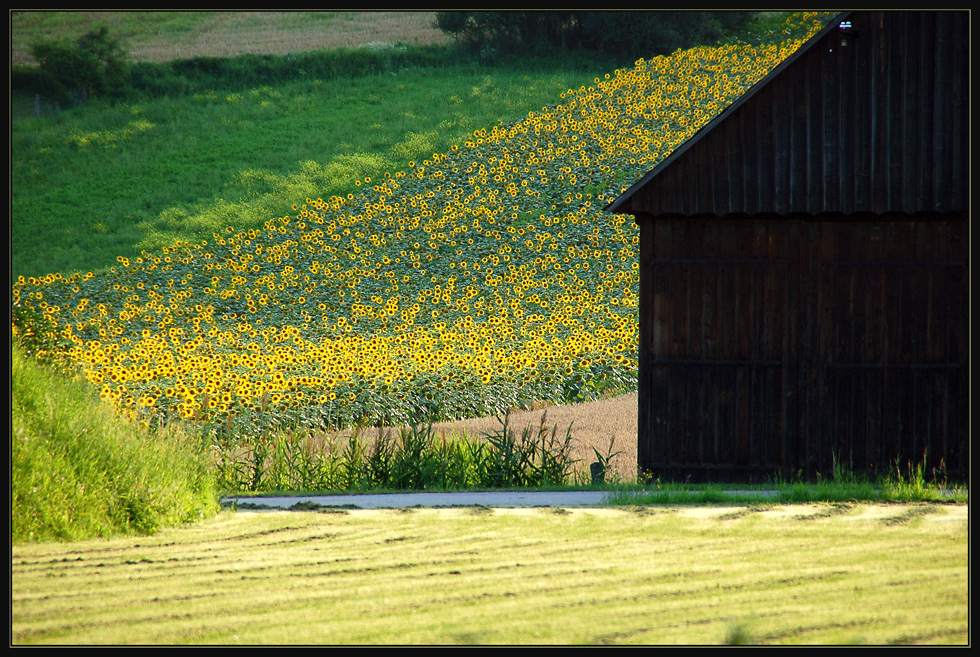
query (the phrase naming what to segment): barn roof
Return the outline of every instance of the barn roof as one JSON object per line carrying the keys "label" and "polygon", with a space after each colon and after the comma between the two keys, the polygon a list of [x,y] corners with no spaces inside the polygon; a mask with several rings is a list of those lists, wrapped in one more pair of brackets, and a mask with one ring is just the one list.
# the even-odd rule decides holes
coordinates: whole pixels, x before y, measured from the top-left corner
{"label": "barn roof", "polygon": [[607,211],[645,215],[882,215],[957,212],[969,211],[969,12],[900,12],[843,12],[607,207]]}

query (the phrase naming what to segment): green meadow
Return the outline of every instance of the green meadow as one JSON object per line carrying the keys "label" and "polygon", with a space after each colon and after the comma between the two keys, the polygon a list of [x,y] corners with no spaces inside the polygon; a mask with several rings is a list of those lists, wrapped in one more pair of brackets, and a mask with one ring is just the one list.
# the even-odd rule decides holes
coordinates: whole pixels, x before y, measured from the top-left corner
{"label": "green meadow", "polygon": [[448,150],[480,129],[553,101],[560,92],[593,79],[590,71],[524,71],[462,66],[450,72],[435,68],[345,79],[295,81],[244,89],[208,89],[185,95],[111,104],[98,103],[38,119],[16,118],[12,126],[11,270],[13,277],[102,270],[115,264],[118,256],[134,259],[144,250],[152,251],[181,242],[200,242],[232,225],[237,229],[259,229],[270,219],[291,214],[293,205],[307,198],[342,196],[359,189],[355,182],[408,168],[408,163]]}

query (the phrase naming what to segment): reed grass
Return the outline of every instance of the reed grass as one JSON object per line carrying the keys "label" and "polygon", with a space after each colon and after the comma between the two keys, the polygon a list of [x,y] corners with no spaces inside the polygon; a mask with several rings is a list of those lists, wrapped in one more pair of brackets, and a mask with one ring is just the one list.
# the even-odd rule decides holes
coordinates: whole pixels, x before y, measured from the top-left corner
{"label": "reed grass", "polygon": [[437,432],[431,423],[383,429],[374,437],[366,437],[359,428],[343,437],[338,433],[304,431],[297,427],[269,428],[256,432],[251,424],[239,432],[230,424],[212,438],[214,463],[218,476],[219,488],[226,494],[285,491],[310,493],[427,490],[465,490],[565,486],[585,482],[571,456],[573,439],[571,426],[560,436],[557,424],[549,426],[544,414],[537,428],[527,427],[518,432],[509,425],[509,415],[498,419],[501,427],[482,436]]}

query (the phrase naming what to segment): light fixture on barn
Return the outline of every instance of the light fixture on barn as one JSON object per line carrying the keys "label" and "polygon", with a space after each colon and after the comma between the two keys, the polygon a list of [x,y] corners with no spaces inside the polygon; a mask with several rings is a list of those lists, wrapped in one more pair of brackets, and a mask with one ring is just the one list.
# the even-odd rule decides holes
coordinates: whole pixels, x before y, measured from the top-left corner
{"label": "light fixture on barn", "polygon": [[[853,44],[854,40],[858,37],[858,32],[849,20],[839,22],[837,33],[838,37],[836,42],[841,48],[845,48]],[[832,45],[828,52],[833,52],[834,48]]]}

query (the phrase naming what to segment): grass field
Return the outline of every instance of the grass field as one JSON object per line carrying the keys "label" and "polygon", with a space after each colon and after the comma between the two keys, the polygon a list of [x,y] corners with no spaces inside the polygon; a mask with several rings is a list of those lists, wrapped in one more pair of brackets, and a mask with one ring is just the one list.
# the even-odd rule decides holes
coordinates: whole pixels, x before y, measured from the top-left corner
{"label": "grass field", "polygon": [[95,25],[104,24],[112,33],[126,42],[133,61],[161,62],[183,57],[224,57],[245,54],[284,54],[314,50],[358,46],[378,42],[416,44],[445,43],[450,38],[435,27],[433,12],[169,12],[14,12],[10,18],[11,64],[31,63],[30,44],[34,38],[73,38]]}
{"label": "grass field", "polygon": [[969,638],[967,506],[938,504],[890,505],[843,503],[830,505],[497,510],[471,509],[304,512],[227,512],[191,527],[163,531],[156,536],[58,545],[16,546],[12,552],[12,640],[13,644],[615,644],[965,644]]}

